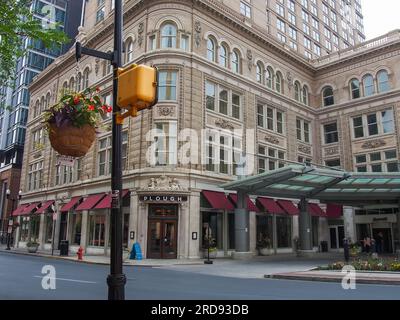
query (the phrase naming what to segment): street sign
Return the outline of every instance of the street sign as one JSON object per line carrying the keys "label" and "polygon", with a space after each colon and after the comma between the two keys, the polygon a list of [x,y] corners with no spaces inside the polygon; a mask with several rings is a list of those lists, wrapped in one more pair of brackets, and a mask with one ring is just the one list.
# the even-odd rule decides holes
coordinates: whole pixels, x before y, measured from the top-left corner
{"label": "street sign", "polygon": [[57,160],[57,165],[63,165],[69,167],[73,167],[75,162],[75,158],[70,156],[58,155]]}

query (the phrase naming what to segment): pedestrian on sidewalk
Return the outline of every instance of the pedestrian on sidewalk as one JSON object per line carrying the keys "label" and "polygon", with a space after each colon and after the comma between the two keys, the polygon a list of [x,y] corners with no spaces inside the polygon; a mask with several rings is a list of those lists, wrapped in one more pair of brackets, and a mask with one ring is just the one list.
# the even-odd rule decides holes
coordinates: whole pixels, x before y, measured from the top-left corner
{"label": "pedestrian on sidewalk", "polygon": [[363,244],[365,252],[368,254],[370,253],[371,243],[371,238],[368,236],[366,236],[363,241]]}
{"label": "pedestrian on sidewalk", "polygon": [[376,251],[379,255],[380,254],[383,252],[383,236],[382,232],[379,232],[376,236]]}

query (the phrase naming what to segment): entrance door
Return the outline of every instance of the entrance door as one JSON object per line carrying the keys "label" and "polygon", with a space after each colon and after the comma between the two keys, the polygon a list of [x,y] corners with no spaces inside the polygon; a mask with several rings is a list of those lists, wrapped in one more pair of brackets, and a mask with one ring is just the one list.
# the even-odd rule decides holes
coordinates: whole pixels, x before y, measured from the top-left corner
{"label": "entrance door", "polygon": [[177,220],[149,220],[148,241],[148,258],[157,259],[177,259]]}
{"label": "entrance door", "polygon": [[337,226],[333,227],[330,227],[330,245],[331,249],[336,249],[343,248],[343,240],[345,236],[344,231],[344,226]]}
{"label": "entrance door", "polygon": [[373,229],[373,238],[376,239],[378,238],[378,234],[381,233],[383,237],[382,249],[382,253],[391,253],[393,252],[392,248],[392,244],[391,229],[385,229]]}

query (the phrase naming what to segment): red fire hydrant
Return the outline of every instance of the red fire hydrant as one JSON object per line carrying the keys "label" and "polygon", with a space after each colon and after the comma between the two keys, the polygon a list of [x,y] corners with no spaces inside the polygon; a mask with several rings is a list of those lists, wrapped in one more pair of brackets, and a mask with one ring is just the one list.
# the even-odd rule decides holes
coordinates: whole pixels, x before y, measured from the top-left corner
{"label": "red fire hydrant", "polygon": [[83,260],[83,251],[84,251],[82,247],[79,247],[78,252],[77,250],[78,260]]}

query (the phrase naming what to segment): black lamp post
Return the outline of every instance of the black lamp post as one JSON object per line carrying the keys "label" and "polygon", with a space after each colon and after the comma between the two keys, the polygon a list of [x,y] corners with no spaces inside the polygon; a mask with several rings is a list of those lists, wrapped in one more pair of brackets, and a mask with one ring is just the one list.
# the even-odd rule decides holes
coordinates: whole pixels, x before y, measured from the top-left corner
{"label": "black lamp post", "polygon": [[7,246],[6,250],[11,250],[10,246],[12,234],[13,232],[13,222],[12,213],[15,209],[15,202],[21,199],[21,196],[22,192],[20,189],[18,196],[18,198],[12,198],[11,195],[11,191],[12,190],[8,189],[6,191],[6,197],[7,199],[12,201],[12,209],[9,218],[7,229],[8,238],[7,239]]}
{"label": "black lamp post", "polygon": [[117,115],[121,112],[117,103],[118,93],[118,68],[122,68],[122,56],[123,46],[122,42],[123,24],[123,19],[122,0],[115,0],[114,17],[114,52],[111,54],[84,47],[78,41],[76,44],[76,60],[79,61],[83,55],[87,55],[110,61],[113,66],[113,105],[112,128],[112,170],[111,174],[112,178],[111,185],[112,193],[111,216],[111,249],[110,274],[107,279],[108,289],[108,300],[125,300],[125,291],[126,277],[123,273],[122,244],[122,205],[121,201],[122,181],[122,124],[117,123]]}

